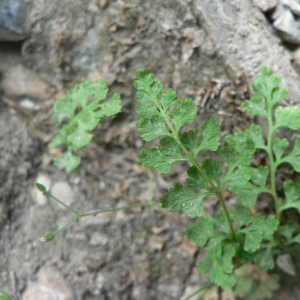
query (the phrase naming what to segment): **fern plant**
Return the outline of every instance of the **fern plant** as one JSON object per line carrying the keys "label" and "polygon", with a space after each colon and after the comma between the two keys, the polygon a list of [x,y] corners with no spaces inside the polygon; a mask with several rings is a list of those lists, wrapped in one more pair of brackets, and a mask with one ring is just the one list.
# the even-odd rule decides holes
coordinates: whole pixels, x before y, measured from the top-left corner
{"label": "fern plant", "polygon": [[56,157],[54,161],[55,165],[70,172],[77,168],[81,162],[81,157],[73,153],[77,151],[91,142],[93,135],[90,131],[94,130],[99,123],[104,117],[113,116],[121,111],[121,102],[119,93],[115,93],[111,99],[105,102],[102,101],[106,99],[108,91],[107,84],[103,79],[95,83],[87,79],[85,82],[78,84],[69,90],[67,96],[55,102],[53,110],[53,118],[60,127],[54,134],[51,142],[49,145],[50,148],[55,148],[59,146],[63,146],[67,149],[64,153]]}
{"label": "fern plant", "polygon": [[[154,167],[161,174],[169,174],[175,162],[187,161],[190,165],[187,171],[186,184],[177,183],[161,197],[162,207],[174,212],[183,211],[191,218],[199,219],[186,230],[187,237],[206,250],[206,256],[196,262],[200,274],[209,274],[211,281],[226,290],[232,287],[236,281],[233,270],[247,263],[254,263],[264,270],[274,269],[274,248],[282,248],[295,242],[300,242],[300,235],[293,236],[298,226],[291,222],[279,228],[281,212],[291,208],[300,208],[300,184],[288,180],[283,184],[286,198],[283,202],[278,197],[275,182],[276,171],[279,165],[285,162],[292,164],[296,171],[300,170],[299,156],[300,152],[300,137],[296,139],[294,149],[288,154],[283,156],[289,145],[287,139],[274,138],[274,134],[277,129],[284,126],[295,130],[300,128],[300,111],[298,107],[288,108],[275,105],[287,97],[289,91],[278,87],[282,78],[275,75],[269,66],[262,65],[256,81],[252,84],[255,94],[250,100],[243,102],[243,107],[250,115],[264,115],[269,123],[268,136],[265,143],[260,125],[253,125],[244,133],[226,137],[227,144],[221,151],[223,161],[200,157],[202,150],[218,151],[220,144],[220,127],[218,121],[212,118],[201,126],[201,130],[182,131],[183,126],[196,120],[195,105],[190,98],[178,99],[175,90],[171,89],[164,91],[162,82],[155,80],[154,76],[146,69],[137,70],[134,86],[137,90],[137,99],[140,103],[137,109],[141,119],[137,122],[138,130],[145,141],[151,141],[162,136],[158,147],[145,149],[140,153],[139,157],[143,165],[148,168]],[[276,208],[274,214],[267,217],[259,213],[253,215],[249,208],[254,206],[260,193],[272,194]],[[219,200],[221,209],[212,217],[203,212],[203,202],[209,195],[215,195]],[[269,165],[251,168],[252,156],[258,148],[267,151]],[[235,192],[240,202],[230,212],[223,196],[225,188]],[[270,185],[266,182],[270,176]]]}

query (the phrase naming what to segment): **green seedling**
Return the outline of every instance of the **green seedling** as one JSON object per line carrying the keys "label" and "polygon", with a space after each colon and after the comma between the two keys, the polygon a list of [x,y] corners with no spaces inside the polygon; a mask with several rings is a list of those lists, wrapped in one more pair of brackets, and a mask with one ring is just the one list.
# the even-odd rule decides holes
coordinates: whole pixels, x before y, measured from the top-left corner
{"label": "green seedling", "polygon": [[67,96],[55,102],[53,110],[53,116],[56,123],[60,125],[60,128],[54,133],[52,142],[49,145],[50,148],[55,148],[59,146],[64,146],[67,150],[63,153],[55,158],[54,163],[58,167],[70,172],[77,168],[81,162],[81,157],[73,153],[77,151],[91,142],[93,135],[90,131],[94,130],[99,123],[104,117],[113,116],[121,111],[121,102],[119,93],[115,93],[111,99],[105,102],[102,101],[107,97],[108,90],[105,80],[100,80],[94,83],[89,80],[77,85],[69,90]]}

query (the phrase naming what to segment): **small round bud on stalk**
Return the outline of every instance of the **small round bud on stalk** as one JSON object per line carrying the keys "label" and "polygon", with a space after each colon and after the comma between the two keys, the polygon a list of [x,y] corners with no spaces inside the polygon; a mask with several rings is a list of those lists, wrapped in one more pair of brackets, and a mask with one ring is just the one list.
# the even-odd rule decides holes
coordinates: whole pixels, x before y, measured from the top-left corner
{"label": "small round bud on stalk", "polygon": [[55,237],[55,233],[53,232],[48,232],[44,234],[40,239],[43,243],[46,243],[52,241]]}

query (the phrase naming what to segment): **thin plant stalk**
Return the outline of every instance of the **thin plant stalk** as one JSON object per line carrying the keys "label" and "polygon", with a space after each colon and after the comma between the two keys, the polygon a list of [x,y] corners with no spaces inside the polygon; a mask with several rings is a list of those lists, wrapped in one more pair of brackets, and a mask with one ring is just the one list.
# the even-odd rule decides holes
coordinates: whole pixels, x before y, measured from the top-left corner
{"label": "thin plant stalk", "polygon": [[[279,221],[280,219],[280,206],[281,204],[277,194],[276,185],[276,169],[277,167],[274,158],[272,147],[272,141],[274,130],[272,111],[273,106],[271,105],[267,108],[268,112],[268,113],[266,117],[267,118],[268,126],[268,134],[267,145],[266,149],[269,161],[270,167],[269,165],[270,171],[270,176],[271,192],[274,200],[276,217]],[[282,249],[284,247],[282,237],[280,232],[280,228],[279,226],[276,232],[276,233],[278,241]]]}

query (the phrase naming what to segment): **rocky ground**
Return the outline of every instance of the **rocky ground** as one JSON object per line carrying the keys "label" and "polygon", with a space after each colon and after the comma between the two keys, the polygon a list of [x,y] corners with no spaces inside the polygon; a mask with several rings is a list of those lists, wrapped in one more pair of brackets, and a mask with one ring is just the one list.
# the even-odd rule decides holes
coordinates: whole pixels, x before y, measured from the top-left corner
{"label": "rocky ground", "polygon": [[[177,165],[171,175],[163,176],[141,166],[137,156],[145,145],[135,127],[137,116],[135,112],[136,102],[132,85],[137,67],[148,67],[166,84],[178,89],[179,96],[191,96],[197,104],[197,127],[211,116],[219,118],[223,135],[245,128],[252,120],[241,111],[240,103],[250,95],[249,78],[245,75],[229,80],[222,61],[205,31],[197,21],[186,3],[167,1],[163,4],[156,2],[152,5],[138,1],[88,1],[78,0],[54,1],[15,1],[4,1],[5,7],[19,22],[5,23],[0,17],[0,93],[0,288],[5,290],[15,299],[35,299],[39,300],[66,299],[183,299],[208,282],[208,277],[199,275],[193,264],[204,253],[184,237],[184,230],[192,221],[182,214],[168,212],[160,208],[138,208],[122,210],[85,218],[65,230],[49,244],[43,244],[38,240],[44,232],[57,230],[73,217],[68,211],[36,190],[32,182],[37,180],[46,185],[52,193],[76,209],[83,212],[122,206],[154,200],[158,202],[161,194],[177,182],[185,181],[185,165]],[[104,120],[97,128],[92,143],[81,151],[82,161],[81,167],[69,174],[53,166],[52,161],[60,150],[49,150],[47,146],[55,126],[50,115],[54,101],[64,95],[67,89],[86,78],[94,80],[104,77],[113,92],[121,92],[123,111],[118,116]],[[298,25],[298,11],[293,2],[281,1],[269,1],[264,8],[258,3],[273,27],[290,38],[283,43],[295,41],[285,49],[296,70],[300,64],[298,57],[299,34],[291,32],[274,22],[276,9],[281,9],[281,15],[291,15]],[[282,289],[273,299],[300,299],[300,291],[297,285],[296,266],[292,263],[282,274]],[[204,204],[206,212],[212,214],[217,206],[217,201],[212,198]],[[15,9],[17,4],[27,7],[25,21]],[[216,293],[205,299],[219,299]],[[228,200],[232,205],[236,202],[233,197]],[[143,11],[147,11],[147,18],[141,16]],[[155,21],[158,14],[161,22]]]}

